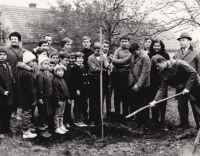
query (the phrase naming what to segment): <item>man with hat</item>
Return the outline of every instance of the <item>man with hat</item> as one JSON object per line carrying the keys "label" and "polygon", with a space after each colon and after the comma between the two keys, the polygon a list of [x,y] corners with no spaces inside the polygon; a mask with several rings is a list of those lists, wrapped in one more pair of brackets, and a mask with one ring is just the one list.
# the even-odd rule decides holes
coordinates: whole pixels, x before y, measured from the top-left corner
{"label": "man with hat", "polygon": [[[192,38],[186,33],[182,33],[178,39],[177,39],[180,43],[180,50],[177,52],[175,54],[173,58],[176,59],[183,60],[187,62],[189,64],[196,70],[199,75],[200,73],[200,51],[196,49],[195,50],[191,44],[190,45]],[[197,117],[196,118],[197,112],[199,112],[200,111],[198,107],[195,107],[196,100],[190,95],[191,96],[184,95],[182,95],[176,98],[177,101],[178,99],[178,109],[180,117],[180,125],[176,126],[179,127],[180,127],[184,129],[188,129],[189,128],[188,113],[188,100],[190,101],[194,116],[194,118],[198,128],[199,128],[200,125],[198,124]],[[182,92],[184,88],[177,88],[176,91],[176,93]]]}

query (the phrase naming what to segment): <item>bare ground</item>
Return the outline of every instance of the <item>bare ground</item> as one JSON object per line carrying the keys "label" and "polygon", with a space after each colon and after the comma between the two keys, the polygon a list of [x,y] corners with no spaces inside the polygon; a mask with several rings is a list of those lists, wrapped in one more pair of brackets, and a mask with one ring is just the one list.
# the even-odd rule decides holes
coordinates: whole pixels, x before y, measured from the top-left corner
{"label": "bare ground", "polygon": [[[136,133],[132,129],[132,123],[128,122],[125,124],[108,121],[110,120],[105,120],[104,131],[104,138],[101,138],[101,127],[71,128],[69,132],[63,136],[55,135],[49,140],[45,140],[39,137],[35,139],[29,140],[22,139],[22,134],[20,131],[20,122],[12,118],[12,128],[16,131],[12,135],[8,135],[5,139],[1,140],[0,153],[1,156],[69,156],[91,156],[101,156],[99,155],[119,156],[177,156],[184,145],[188,144],[192,145],[195,139],[195,137],[182,140],[176,140],[174,136],[183,132],[183,131],[174,128],[174,124],[179,122],[176,102],[174,99],[168,100],[166,119],[168,131],[163,131],[157,130],[146,133],[143,135],[134,134]],[[190,110],[190,125],[192,126],[191,131],[195,126],[193,117]],[[174,94],[174,90],[170,89],[169,96]]]}

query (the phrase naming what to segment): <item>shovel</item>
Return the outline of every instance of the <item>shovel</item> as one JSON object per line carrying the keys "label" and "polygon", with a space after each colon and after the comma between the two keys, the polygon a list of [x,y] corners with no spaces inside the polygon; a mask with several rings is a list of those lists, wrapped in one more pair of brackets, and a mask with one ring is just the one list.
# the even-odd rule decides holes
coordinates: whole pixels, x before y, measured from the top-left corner
{"label": "shovel", "polygon": [[[130,114],[125,117],[126,119],[131,117],[135,115],[141,111],[147,108],[151,107],[151,105],[146,105],[148,106],[145,106]],[[155,104],[157,104],[170,99],[172,98],[183,94],[183,92],[176,94],[172,96],[166,98],[156,102]]]}
{"label": "shovel", "polygon": [[196,150],[196,149],[198,145],[198,143],[200,139],[200,128],[197,135],[197,136],[194,143],[194,146],[188,145],[183,146],[183,147],[180,152],[179,156],[200,156],[200,150]]}

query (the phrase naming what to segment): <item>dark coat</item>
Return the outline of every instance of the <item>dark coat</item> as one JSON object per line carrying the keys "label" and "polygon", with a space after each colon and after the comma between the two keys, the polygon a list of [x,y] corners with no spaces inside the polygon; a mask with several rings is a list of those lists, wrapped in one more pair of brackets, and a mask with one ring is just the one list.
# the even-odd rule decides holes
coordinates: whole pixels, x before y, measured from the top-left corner
{"label": "dark coat", "polygon": [[22,62],[23,60],[23,54],[26,50],[20,47],[16,50],[16,49],[11,46],[10,45],[7,49],[7,55],[8,53],[7,61],[11,67],[11,68],[14,78],[16,78],[17,72],[17,66],[18,62]]}
{"label": "dark coat", "polygon": [[[11,105],[13,105],[14,101],[14,80],[12,75],[11,68],[6,61],[5,63],[1,63],[0,66],[0,106]],[[10,92],[9,93],[9,96],[5,96],[4,93],[6,91]]]}
{"label": "dark coat", "polygon": [[159,88],[159,89],[155,98],[156,101],[160,100],[163,98],[167,91],[167,86],[170,86],[179,90],[183,90],[185,88],[189,90],[190,91],[195,86],[200,85],[200,80],[198,75],[195,69],[192,67],[186,62],[181,60],[176,60],[172,59],[166,62],[168,62],[168,67],[162,71],[160,73],[161,79],[162,77],[161,85]]}
{"label": "dark coat", "polygon": [[84,67],[81,67],[79,66],[75,63],[73,68],[71,69],[70,80],[70,81],[72,85],[72,89],[71,87],[72,92],[71,96],[72,99],[76,97],[76,91],[79,90],[82,96],[84,96],[88,97],[88,93],[89,83],[88,74],[86,72]]}
{"label": "dark coat", "polygon": [[22,108],[23,109],[31,108],[32,104],[36,101],[36,81],[35,76],[33,72],[25,69],[19,68],[18,71],[17,89],[18,93],[19,104]]}
{"label": "dark coat", "polygon": [[184,55],[181,49],[177,52],[175,54],[173,58],[176,59],[184,60],[185,61],[196,70],[199,75],[200,75],[200,50],[194,49],[191,45],[185,53]]}
{"label": "dark coat", "polygon": [[46,74],[44,72],[41,68],[40,70],[36,76],[36,80],[37,92],[37,97],[38,99],[42,99],[42,98],[51,96],[52,92],[52,87],[50,77]]}
{"label": "dark coat", "polygon": [[[161,78],[159,74],[159,70],[156,70],[158,69],[154,66],[151,66],[150,79],[150,97],[152,101],[154,99],[159,88],[161,84]],[[148,55],[150,59],[157,54],[161,55],[163,57],[167,60],[171,59],[170,58],[169,54],[165,52],[159,52],[157,53],[153,52],[149,52]],[[166,93],[166,95],[165,98],[167,95]]]}
{"label": "dark coat", "polygon": [[53,101],[55,101],[57,103],[61,101],[65,101],[69,98],[69,94],[67,85],[64,79],[58,76],[55,76],[52,82],[52,86],[53,92],[52,97]]}
{"label": "dark coat", "polygon": [[87,73],[88,73],[89,70],[88,61],[89,56],[93,54],[95,52],[91,49],[88,49],[86,48],[81,51],[84,55],[84,60],[83,64]]}
{"label": "dark coat", "polygon": [[129,75],[129,85],[133,85],[132,86],[136,84],[137,86],[141,88],[148,87],[150,86],[150,73],[151,63],[149,58],[147,54],[145,54],[142,50],[139,55],[135,59],[135,55],[132,55],[131,62],[131,69]]}

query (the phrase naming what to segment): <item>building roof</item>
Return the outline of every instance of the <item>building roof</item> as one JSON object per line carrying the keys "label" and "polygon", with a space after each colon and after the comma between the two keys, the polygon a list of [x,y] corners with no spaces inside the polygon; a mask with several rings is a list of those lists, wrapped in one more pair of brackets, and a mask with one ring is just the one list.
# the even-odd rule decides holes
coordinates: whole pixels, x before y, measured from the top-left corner
{"label": "building roof", "polygon": [[34,37],[29,26],[28,25],[35,20],[41,17],[41,15],[46,13],[48,9],[34,8],[26,7],[12,6],[4,5],[0,5],[2,12],[4,12],[12,26],[13,30],[18,32],[22,35],[23,39],[23,41],[34,40]]}

